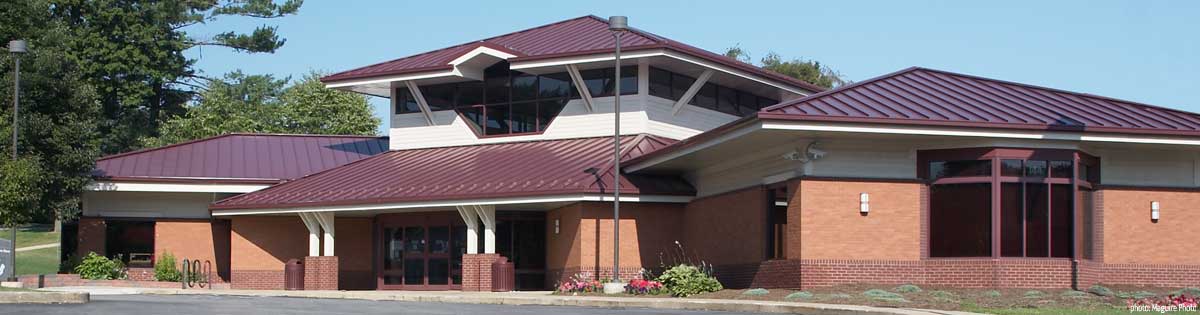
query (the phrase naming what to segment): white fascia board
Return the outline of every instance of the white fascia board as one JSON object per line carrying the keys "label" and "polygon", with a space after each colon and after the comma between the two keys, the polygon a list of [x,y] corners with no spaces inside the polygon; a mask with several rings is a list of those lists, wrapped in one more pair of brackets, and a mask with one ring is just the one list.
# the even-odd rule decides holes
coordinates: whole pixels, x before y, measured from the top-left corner
{"label": "white fascia board", "polygon": [[678,158],[722,143],[745,135],[763,128],[761,122],[755,122],[719,136],[676,151],[628,166],[623,168],[627,172],[636,172],[658,164]]}
{"label": "white fascia board", "polygon": [[95,191],[99,192],[108,191],[131,192],[192,192],[215,193],[246,193],[260,190],[272,186],[267,184],[198,184],[176,183],[156,183],[101,181],[98,181],[87,185],[85,189],[89,191]]}
{"label": "white fascia board", "polygon": [[[390,203],[340,206],[322,206],[268,209],[222,210],[217,209],[211,211],[213,216],[255,215],[318,212],[338,212],[425,208],[466,206],[473,205],[495,205],[520,204],[570,202],[591,201],[613,201],[613,196],[604,194],[576,194],[570,195],[477,199],[442,201],[425,201]],[[692,200],[693,196],[649,195],[630,195],[619,198],[623,202],[687,203]]]}
{"label": "white fascia board", "polygon": [[793,121],[767,121],[762,123],[762,129],[863,133],[940,136],[979,137],[1042,140],[1082,141],[1097,142],[1181,145],[1200,146],[1200,140],[1166,137],[1112,134],[1094,134],[1075,132],[1048,131],[1044,132],[995,129],[948,128],[870,124],[848,124]]}
{"label": "white fascia board", "polygon": [[336,88],[363,85],[385,83],[389,83],[399,81],[404,81],[425,79],[445,77],[456,77],[454,70],[445,70],[443,71],[438,71],[407,74],[355,80],[339,81],[325,84],[326,88]]}
{"label": "white fascia board", "polygon": [[456,66],[472,59],[481,54],[485,54],[491,56],[501,59],[509,59],[517,56],[515,55],[491,48],[483,46],[479,46],[451,61],[448,64]]}

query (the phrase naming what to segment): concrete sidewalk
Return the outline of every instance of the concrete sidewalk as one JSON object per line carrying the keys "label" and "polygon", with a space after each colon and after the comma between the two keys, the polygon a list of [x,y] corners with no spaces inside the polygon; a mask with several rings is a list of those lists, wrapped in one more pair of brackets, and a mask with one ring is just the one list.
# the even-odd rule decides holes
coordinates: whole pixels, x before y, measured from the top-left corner
{"label": "concrete sidewalk", "polygon": [[29,251],[41,249],[52,248],[58,247],[61,245],[57,243],[52,243],[54,244],[46,244],[30,246],[17,248],[15,250],[18,252]]}
{"label": "concrete sidewalk", "polygon": [[874,307],[864,306],[790,302],[702,299],[589,296],[569,296],[553,295],[549,292],[506,292],[502,293],[445,291],[426,292],[406,291],[286,291],[264,290],[202,290],[112,288],[90,287],[61,287],[41,290],[76,292],[88,292],[95,295],[108,294],[206,295],[261,297],[283,297],[372,300],[377,301],[396,301],[479,304],[569,306],[611,308],[638,308],[763,313],[786,313],[819,315],[870,314],[905,315],[966,315],[975,313],[951,311]]}

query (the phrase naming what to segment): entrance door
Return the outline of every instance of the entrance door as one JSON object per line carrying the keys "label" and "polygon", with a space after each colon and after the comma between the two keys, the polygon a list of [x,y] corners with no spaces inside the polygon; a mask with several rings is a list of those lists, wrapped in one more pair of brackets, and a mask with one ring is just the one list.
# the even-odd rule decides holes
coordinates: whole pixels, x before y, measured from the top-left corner
{"label": "entrance door", "polygon": [[497,217],[496,246],[497,252],[506,257],[514,264],[515,272],[515,289],[520,290],[545,290],[548,285],[546,278],[546,227],[545,212],[517,211],[497,211]]}
{"label": "entrance door", "polygon": [[380,244],[377,265],[378,288],[383,289],[414,290],[452,290],[461,288],[461,262],[466,249],[466,229],[457,213],[428,213],[426,214],[408,214],[382,215],[377,218]]}

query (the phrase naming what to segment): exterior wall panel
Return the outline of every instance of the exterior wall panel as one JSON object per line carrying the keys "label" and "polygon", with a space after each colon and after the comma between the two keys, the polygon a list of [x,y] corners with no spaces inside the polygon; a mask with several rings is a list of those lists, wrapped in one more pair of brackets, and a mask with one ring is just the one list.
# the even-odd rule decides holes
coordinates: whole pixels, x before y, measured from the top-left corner
{"label": "exterior wall panel", "polygon": [[[1111,264],[1145,264],[1200,265],[1200,243],[1189,240],[1200,239],[1200,230],[1196,229],[1200,216],[1200,191],[1176,191],[1125,189],[1105,189],[1102,194],[1103,202],[1103,262]],[[1161,218],[1157,222],[1151,221],[1150,208],[1153,201],[1161,202]]]}
{"label": "exterior wall panel", "polygon": [[82,196],[83,202],[82,215],[87,216],[122,217],[206,219],[210,217],[208,206],[211,202],[225,198],[234,194],[191,193],[143,192],[90,191],[85,191]]}
{"label": "exterior wall panel", "polygon": [[[920,240],[921,222],[921,183],[900,183],[805,179],[800,181],[800,235],[799,244],[790,241],[788,251],[800,253],[802,259],[911,260],[920,260],[921,244]],[[868,193],[870,198],[870,212],[866,215],[860,215],[860,193]]]}

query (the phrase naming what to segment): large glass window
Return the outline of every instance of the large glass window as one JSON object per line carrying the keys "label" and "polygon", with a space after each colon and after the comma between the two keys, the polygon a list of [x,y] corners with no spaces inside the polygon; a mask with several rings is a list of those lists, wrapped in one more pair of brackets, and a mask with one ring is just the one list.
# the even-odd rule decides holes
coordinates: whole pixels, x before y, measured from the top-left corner
{"label": "large glass window", "polygon": [[[459,82],[421,86],[420,91],[432,111],[456,110],[464,120],[471,124],[479,134],[490,136],[533,133],[543,131],[565,106],[569,100],[580,97],[566,72],[537,75],[508,70],[508,62],[500,62],[486,69],[484,81],[478,82]],[[420,112],[416,99],[407,88],[398,88],[395,93],[397,114]],[[631,72],[622,74],[623,79],[633,75],[628,88],[622,80],[622,90],[636,92],[636,67]],[[603,85],[612,83],[611,78],[599,83],[599,89],[604,90]]]}
{"label": "large glass window", "polygon": [[139,221],[107,220],[105,224],[106,232],[105,238],[106,252],[109,257],[119,259],[131,267],[152,267],[154,259],[155,221]]}
{"label": "large glass window", "polygon": [[[603,68],[580,71],[580,75],[589,91],[593,97],[599,97],[614,96],[615,83],[614,79],[615,75],[613,67]],[[637,66],[623,66],[621,69],[621,94],[626,95],[637,94],[638,85],[637,80]]]}
{"label": "large glass window", "polygon": [[[705,83],[688,104],[734,115],[743,116],[756,112],[762,108],[779,102],[773,99],[759,96],[752,93],[709,83]],[[672,100],[680,100],[696,79],[688,76],[653,67],[651,67],[649,76],[650,86],[649,95]]]}
{"label": "large glass window", "polygon": [[[1070,258],[1074,252],[1075,207],[1077,203],[1075,190],[1091,189],[1091,175],[1074,175],[1077,169],[1084,173],[1097,172],[1098,160],[1079,152],[1060,150],[985,149],[922,151],[920,159],[925,178],[930,181],[930,231],[929,252],[931,257],[982,257],[989,256],[1016,257],[1045,257]],[[1081,215],[1091,215],[1086,208]],[[992,224],[995,217],[999,222]],[[1082,207],[1090,207],[1089,202]]]}

